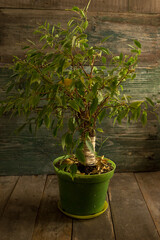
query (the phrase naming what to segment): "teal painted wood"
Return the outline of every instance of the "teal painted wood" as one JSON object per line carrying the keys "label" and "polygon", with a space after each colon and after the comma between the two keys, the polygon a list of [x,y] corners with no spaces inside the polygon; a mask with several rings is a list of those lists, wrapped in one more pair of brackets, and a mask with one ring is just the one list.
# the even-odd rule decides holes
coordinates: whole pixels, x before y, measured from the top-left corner
{"label": "teal painted wood", "polygon": [[[44,127],[39,130],[36,136],[30,133],[27,128],[17,136],[13,131],[25,121],[21,118],[17,118],[9,119],[9,116],[5,116],[0,119],[0,175],[12,175],[35,174],[44,174],[46,173],[50,174],[54,172],[52,164],[53,159],[63,154],[60,144],[60,135],[55,139],[53,138],[51,133]],[[160,169],[159,153],[160,151],[160,126],[154,116],[150,114],[150,118],[146,127],[144,129],[139,122],[128,126],[128,128],[124,120],[121,125],[117,125],[113,126],[112,120],[105,120],[101,123],[104,130],[103,134],[97,136],[97,152],[101,143],[106,137],[110,137],[101,148],[100,155],[104,155],[117,163],[117,171],[152,171]],[[141,80],[143,83],[140,88],[136,88],[136,83],[138,83],[138,75],[136,80],[130,83],[131,90],[135,91],[134,97],[138,99],[141,94],[143,99],[146,91],[147,95],[148,96],[152,97],[152,95],[157,96],[159,92],[159,80],[160,70],[154,68],[150,69],[150,74],[146,75],[146,70],[144,67],[143,71],[139,70],[140,72]],[[10,76],[11,72],[4,69],[0,69],[0,82],[4,84]],[[153,89],[150,83],[154,79]]]}
{"label": "teal painted wood", "polygon": [[[90,26],[88,30],[89,38],[92,43],[96,43],[106,36],[111,35],[111,38],[106,42],[106,46],[110,48],[113,53],[117,54],[122,51],[124,53],[129,53],[129,48],[126,44],[132,44],[132,39],[138,39],[142,45],[142,53],[135,81],[127,83],[126,88],[126,94],[132,95],[134,99],[142,99],[146,96],[151,97],[153,100],[160,99],[160,50],[159,45],[160,41],[159,14],[112,13],[104,12],[90,12],[89,15]],[[57,139],[53,139],[51,133],[47,131],[44,126],[38,133],[37,136],[31,135],[27,129],[18,136],[13,135],[14,129],[22,123],[24,119],[15,119],[9,120],[9,116],[4,116],[0,121],[0,175],[7,175],[40,174],[53,173],[52,160],[61,154],[63,155],[60,144],[60,135]],[[102,154],[116,162],[117,166],[117,171],[141,171],[156,170],[160,169],[160,159],[159,155],[160,149],[160,126],[154,116],[150,115],[146,128],[143,128],[140,123],[133,124],[127,128],[125,121],[119,126],[113,127],[111,119],[103,121],[102,126],[104,129],[104,134],[97,136],[97,151],[102,137],[102,141],[109,136],[109,140],[105,142],[100,152]],[[27,38],[31,38],[31,34],[37,25],[48,19],[51,23],[60,22],[64,25],[70,17],[70,13],[58,10],[53,11],[49,10],[1,9],[0,20],[2,23],[0,38],[0,55],[1,63],[10,63],[13,55],[22,56],[21,44]],[[0,68],[0,98],[4,97],[5,93],[2,86],[7,82],[11,73],[9,70]]]}

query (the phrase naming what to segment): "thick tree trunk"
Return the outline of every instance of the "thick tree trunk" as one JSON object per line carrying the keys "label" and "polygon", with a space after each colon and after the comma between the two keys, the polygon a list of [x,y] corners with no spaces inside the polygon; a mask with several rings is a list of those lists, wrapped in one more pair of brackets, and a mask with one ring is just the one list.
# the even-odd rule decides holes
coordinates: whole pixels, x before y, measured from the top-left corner
{"label": "thick tree trunk", "polygon": [[[86,165],[91,166],[96,165],[97,161],[96,162],[96,158],[94,153],[90,151],[86,145],[85,143],[84,149],[84,153],[86,161]],[[95,153],[95,143],[96,137],[94,136],[89,138],[91,138],[91,140],[93,147]]]}

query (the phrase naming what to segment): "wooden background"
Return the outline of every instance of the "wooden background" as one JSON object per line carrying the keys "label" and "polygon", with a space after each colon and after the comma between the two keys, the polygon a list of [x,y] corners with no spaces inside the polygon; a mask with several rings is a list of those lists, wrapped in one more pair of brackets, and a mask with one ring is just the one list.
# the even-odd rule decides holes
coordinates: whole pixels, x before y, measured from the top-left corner
{"label": "wooden background", "polygon": [[[96,43],[105,36],[112,35],[106,45],[116,54],[121,52],[126,53],[129,51],[127,44],[132,44],[132,39],[138,39],[142,45],[142,53],[137,71],[137,76],[134,82],[129,82],[126,86],[126,93],[132,95],[134,99],[142,100],[146,96],[150,97],[154,100],[160,99],[160,0],[155,0],[92,0],[89,10],[89,20],[90,24],[88,29],[89,39],[92,43]],[[32,34],[33,30],[47,19],[51,23],[56,23],[60,22],[65,25],[66,21],[70,18],[70,13],[64,10],[75,5],[83,8],[87,4],[87,0],[14,0],[0,0],[0,99],[5,95],[3,87],[8,80],[11,73],[5,66],[12,61],[12,55],[23,55],[21,48],[22,43],[27,39],[32,39],[36,38]],[[12,175],[53,173],[52,160],[61,154],[63,155],[60,144],[60,135],[57,139],[53,139],[51,134],[43,126],[36,136],[31,135],[26,128],[19,136],[13,134],[14,129],[22,123],[24,119],[11,119],[7,116],[0,118],[0,175]],[[112,120],[105,120],[102,124],[105,132],[102,136],[98,136],[97,145],[107,137],[109,137],[101,149],[101,153],[116,162],[117,166],[117,171],[151,171],[160,169],[160,125],[151,113],[147,125],[144,129],[139,122],[126,127],[125,121],[119,126],[112,127]]]}

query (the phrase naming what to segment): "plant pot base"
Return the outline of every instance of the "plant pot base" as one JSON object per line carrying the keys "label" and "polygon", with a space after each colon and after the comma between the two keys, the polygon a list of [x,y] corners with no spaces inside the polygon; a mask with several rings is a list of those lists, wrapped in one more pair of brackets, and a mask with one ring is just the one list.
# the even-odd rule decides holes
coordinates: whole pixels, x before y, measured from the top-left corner
{"label": "plant pot base", "polygon": [[89,219],[97,217],[103,213],[105,212],[108,207],[108,203],[105,201],[104,205],[103,210],[97,213],[89,215],[82,216],[78,215],[74,215],[66,212],[61,208],[60,200],[58,203],[58,207],[61,212],[66,215],[72,218],[81,219]]}

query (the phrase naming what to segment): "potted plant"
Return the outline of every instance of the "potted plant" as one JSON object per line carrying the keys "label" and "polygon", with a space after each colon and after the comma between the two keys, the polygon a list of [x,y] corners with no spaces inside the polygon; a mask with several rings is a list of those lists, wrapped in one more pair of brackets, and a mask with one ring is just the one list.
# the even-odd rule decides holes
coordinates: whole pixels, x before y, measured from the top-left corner
{"label": "potted plant", "polygon": [[59,208],[65,213],[72,216],[80,218],[87,218],[94,217],[102,213],[107,207],[107,203],[105,202],[107,190],[110,179],[113,175],[116,166],[112,161],[102,156],[97,156],[95,150],[96,132],[103,132],[99,125],[104,118],[112,118],[119,123],[125,117],[128,122],[141,118],[142,123],[145,124],[147,120],[147,111],[148,105],[154,105],[151,99],[147,98],[143,101],[136,101],[132,102],[130,96],[126,96],[123,92],[124,83],[129,79],[134,79],[136,75],[135,70],[140,52],[141,44],[136,40],[134,40],[134,46],[131,46],[131,54],[127,56],[121,53],[119,56],[114,56],[109,49],[103,46],[105,39],[96,46],[90,45],[86,31],[88,24],[87,16],[88,4],[86,8],[82,10],[77,7],[70,9],[74,14],[64,29],[60,24],[52,26],[46,22],[36,30],[36,34],[39,34],[40,38],[36,43],[31,41],[24,48],[26,52],[23,60],[15,56],[12,68],[14,73],[11,80],[7,86],[7,96],[5,100],[1,101],[0,114],[10,113],[13,115],[24,115],[26,120],[19,130],[22,130],[27,123],[31,132],[34,125],[36,130],[43,124],[52,131],[53,136],[57,136],[58,131],[61,130],[62,134],[61,141],[63,150],[67,153],[53,161],[54,167],[59,179],[60,195]]}

